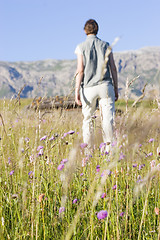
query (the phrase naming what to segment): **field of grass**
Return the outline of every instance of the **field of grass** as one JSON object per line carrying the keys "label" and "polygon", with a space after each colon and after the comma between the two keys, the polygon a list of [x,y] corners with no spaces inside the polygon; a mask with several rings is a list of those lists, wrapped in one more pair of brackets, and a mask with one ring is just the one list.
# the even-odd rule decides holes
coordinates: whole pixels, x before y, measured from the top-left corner
{"label": "field of grass", "polygon": [[40,111],[26,110],[26,106],[33,100],[21,100],[21,106],[14,100],[10,101],[0,100],[0,107],[0,208],[0,239],[23,240],[31,239],[81,240],[130,240],[155,240],[160,239],[160,217],[159,213],[160,203],[160,110],[156,104],[151,102],[143,102],[136,107],[132,108],[132,102],[129,101],[127,111],[125,101],[120,101],[116,104],[116,108],[123,110],[115,115],[115,135],[110,155],[101,152],[102,141],[100,121],[98,112],[93,120],[95,128],[95,150],[89,155],[85,155],[85,147],[82,141],[82,133],[81,129],[82,121],[81,109],[67,110]]}

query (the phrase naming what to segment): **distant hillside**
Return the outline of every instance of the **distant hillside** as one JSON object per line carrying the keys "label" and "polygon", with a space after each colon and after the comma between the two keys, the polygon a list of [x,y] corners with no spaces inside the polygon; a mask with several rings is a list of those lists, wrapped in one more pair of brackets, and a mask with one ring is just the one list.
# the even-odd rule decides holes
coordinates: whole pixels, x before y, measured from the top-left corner
{"label": "distant hillside", "polygon": [[[73,80],[76,69],[76,60],[41,60],[43,61],[25,62],[0,62],[0,98],[4,97],[9,98],[16,96],[20,89],[24,87],[20,97],[27,98],[33,98],[36,96],[47,96],[66,95],[70,93],[72,89],[73,84]],[[138,50],[121,52],[114,53],[114,56],[118,72],[119,82],[119,88],[120,96],[123,97],[124,95],[126,81],[127,77],[130,80],[139,75],[141,77],[135,81],[131,89],[129,94],[130,98],[134,98],[141,95],[141,91],[146,82],[148,83],[146,91],[152,93],[151,89],[158,89],[160,85],[160,47],[146,47]]]}

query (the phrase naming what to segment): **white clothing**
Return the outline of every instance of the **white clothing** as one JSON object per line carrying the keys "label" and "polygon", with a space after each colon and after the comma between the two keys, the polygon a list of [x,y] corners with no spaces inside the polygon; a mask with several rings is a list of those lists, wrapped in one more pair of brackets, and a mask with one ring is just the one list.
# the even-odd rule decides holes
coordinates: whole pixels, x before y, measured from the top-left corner
{"label": "white clothing", "polygon": [[105,82],[101,84],[94,86],[86,88],[82,88],[81,91],[82,112],[84,118],[83,119],[83,142],[88,144],[88,148],[93,146],[93,134],[92,117],[96,109],[97,98],[99,101],[99,105],[101,116],[102,127],[103,133],[103,139],[104,143],[111,143],[113,136],[113,126],[115,110],[115,95],[113,85],[110,83]]}

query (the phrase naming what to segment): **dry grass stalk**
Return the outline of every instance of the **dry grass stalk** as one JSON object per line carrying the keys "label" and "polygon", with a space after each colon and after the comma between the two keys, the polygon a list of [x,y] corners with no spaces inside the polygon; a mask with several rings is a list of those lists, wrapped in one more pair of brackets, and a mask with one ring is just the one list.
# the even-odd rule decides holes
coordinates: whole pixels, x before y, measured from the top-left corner
{"label": "dry grass stalk", "polygon": [[146,83],[143,88],[142,91],[142,95],[136,100],[135,101],[132,105],[132,107],[135,107],[137,103],[141,101],[145,96],[145,89],[147,85],[147,83]]}
{"label": "dry grass stalk", "polygon": [[21,105],[20,100],[20,95],[21,93],[24,89],[26,85],[25,83],[24,85],[20,90],[17,95],[17,100],[15,104],[16,105],[18,101],[19,105]]}
{"label": "dry grass stalk", "polygon": [[5,128],[5,124],[1,113],[0,116],[0,117],[2,121],[2,123],[4,130],[5,134],[7,135]]}
{"label": "dry grass stalk", "polygon": [[138,76],[134,78],[130,81],[129,81],[127,77],[126,83],[125,94],[126,108],[126,114],[128,111],[128,96],[129,88],[135,80],[137,80],[140,76],[139,74]]}

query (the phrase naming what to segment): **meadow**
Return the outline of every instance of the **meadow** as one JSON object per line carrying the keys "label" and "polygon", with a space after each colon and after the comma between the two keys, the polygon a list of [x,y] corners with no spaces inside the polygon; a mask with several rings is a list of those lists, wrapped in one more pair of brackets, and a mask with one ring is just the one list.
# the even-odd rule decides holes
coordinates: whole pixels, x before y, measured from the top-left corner
{"label": "meadow", "polygon": [[82,118],[81,109],[67,110],[27,110],[26,106],[33,100],[21,100],[21,104],[13,98],[13,100],[0,100],[0,229],[0,240],[9,239],[13,240],[30,239],[39,240],[44,239],[67,240],[71,239],[76,240],[130,240],[153,240],[160,239],[160,217],[159,213],[160,203],[160,110],[158,102],[143,101],[132,108],[132,102],[118,101],[116,105],[117,112],[115,119],[115,134],[110,154],[102,151],[103,144],[102,139],[99,112],[97,111],[93,119],[95,131],[95,144],[94,151],[88,156],[85,152],[86,147],[82,140]]}

